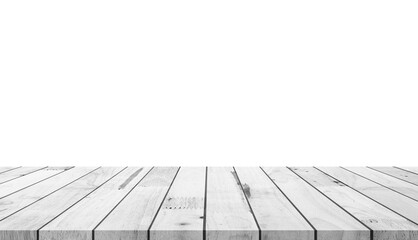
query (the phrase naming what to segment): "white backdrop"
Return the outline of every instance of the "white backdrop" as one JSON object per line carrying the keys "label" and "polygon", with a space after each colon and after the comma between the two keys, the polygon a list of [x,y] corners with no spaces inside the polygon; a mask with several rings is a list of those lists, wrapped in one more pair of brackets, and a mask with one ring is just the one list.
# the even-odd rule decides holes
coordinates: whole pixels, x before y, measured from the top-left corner
{"label": "white backdrop", "polygon": [[417,165],[418,153],[418,1],[357,0],[343,1],[316,1],[180,0],[111,1],[107,0],[35,1],[0,1],[0,165]]}

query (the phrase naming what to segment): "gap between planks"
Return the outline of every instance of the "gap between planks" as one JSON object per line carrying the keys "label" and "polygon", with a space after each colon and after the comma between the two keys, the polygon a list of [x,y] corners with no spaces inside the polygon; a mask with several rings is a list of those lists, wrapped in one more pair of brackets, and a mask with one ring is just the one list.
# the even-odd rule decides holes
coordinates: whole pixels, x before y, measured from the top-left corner
{"label": "gap between planks", "polygon": [[[309,219],[309,218],[304,215],[303,210],[299,210],[298,203],[294,203],[295,199],[287,195],[274,181],[263,169],[259,168],[258,171],[251,173],[252,172],[247,173],[245,168],[241,168],[241,170],[235,168],[231,168],[235,175],[236,175],[237,183],[239,187],[240,194],[242,194],[242,197],[245,202],[244,207],[247,206],[248,210],[243,209],[243,211],[248,211],[251,215],[253,219],[255,228],[254,228],[257,232],[257,239],[263,239],[263,230],[260,225],[259,221],[263,222],[263,215],[258,216],[253,207],[257,205],[257,199],[253,200],[250,196],[248,192],[252,185],[246,186],[248,184],[243,182],[241,178],[247,174],[248,177],[253,176],[260,176],[260,172],[265,179],[262,181],[267,180],[261,187],[269,186],[270,191],[276,191],[284,196],[288,205],[289,203],[294,209],[291,211],[297,212],[300,216],[311,229],[314,234],[313,236],[306,235],[306,239],[317,239],[317,230],[316,228]],[[170,191],[174,191],[173,193],[175,197],[176,192],[183,194],[183,192],[176,187],[172,189],[173,184],[176,184],[177,178],[182,169],[188,169],[186,168],[178,168],[176,172],[171,181],[167,187],[160,202],[158,202],[158,208],[154,214],[148,228],[144,231],[146,232],[145,239],[152,240],[156,239],[157,240],[161,237],[156,237],[151,234],[152,232],[156,233],[154,228],[152,229],[155,222],[157,218],[157,228],[161,223],[164,227],[166,223],[162,224],[165,220],[160,220],[161,217],[158,215],[165,215],[164,211],[170,214],[174,213],[166,210],[163,206],[168,206],[174,203],[168,203],[167,197],[170,195]],[[208,198],[211,198],[212,195],[208,196],[208,188],[212,186],[208,185],[208,173],[209,175],[208,167],[206,167],[201,170],[197,170],[198,174],[195,176],[202,176],[202,190],[197,191],[198,198],[202,198],[202,210],[198,210],[195,212],[197,213],[201,211],[202,215],[202,219],[195,222],[200,223],[201,221],[202,227],[201,229],[202,233],[201,237],[204,240],[208,239],[208,233],[207,229],[208,225],[208,214],[212,214],[212,210],[208,212]],[[112,213],[118,209],[134,190],[141,182],[153,169],[151,169],[124,195],[113,205],[111,207],[101,220],[92,228],[91,233],[91,239],[98,240],[95,237],[96,230],[100,229],[100,226]],[[47,225],[53,221],[57,219],[66,212],[77,205],[81,201],[87,197],[93,192],[98,190],[108,181],[117,175],[125,169],[122,170],[102,184],[95,188],[94,190],[83,197],[81,199],[62,211],[38,229],[37,234],[37,240],[39,237],[39,230],[43,228]],[[24,188],[20,189],[13,193],[8,195],[12,195],[16,193],[25,189],[29,189],[37,184],[41,181],[35,183]],[[381,183],[377,183],[388,190],[388,191],[392,191],[400,194],[400,193],[391,188],[388,187]],[[345,212],[349,213],[344,207],[339,205],[335,201],[334,203]],[[54,194],[62,190],[60,187],[59,189],[55,191],[49,194]],[[368,228],[371,233],[371,237],[373,240],[373,230]],[[297,174],[295,175],[304,181],[307,181]],[[312,185],[312,187],[316,191],[323,193]],[[351,218],[359,220],[355,216],[350,214]],[[181,205],[186,203],[180,201],[179,203],[175,203],[173,204],[180,204]],[[376,183],[375,181],[365,178],[369,181]],[[37,200],[42,202],[44,198],[41,198]],[[54,239],[52,238],[47,238],[41,237],[41,239]],[[59,236],[63,238],[61,239],[66,239],[66,236]],[[47,198],[51,195],[46,195],[45,198]],[[410,190],[409,193],[410,194],[414,191]],[[195,236],[192,232],[190,236]],[[289,237],[289,239],[294,239],[294,237]],[[26,207],[30,208],[31,204]],[[183,240],[184,236],[180,235]],[[285,237],[280,239],[286,239],[286,235]],[[243,173],[240,176],[240,171]],[[195,204],[199,205],[199,203],[192,203]],[[213,239],[210,236],[209,238],[211,240]],[[13,170],[9,170],[5,172],[12,171]],[[370,198],[371,200],[375,201],[374,199]],[[254,230],[249,229],[250,232]],[[49,178],[55,177],[54,175]],[[190,238],[189,236],[184,239]],[[11,182],[16,179],[12,179]],[[22,209],[23,212],[26,209]],[[10,216],[12,216],[16,213],[14,213]],[[255,239],[253,236],[251,239]],[[62,187],[65,188],[67,185]],[[36,204],[36,202],[32,204]],[[247,179],[250,180],[251,178]],[[0,226],[1,228],[1,221]]]}

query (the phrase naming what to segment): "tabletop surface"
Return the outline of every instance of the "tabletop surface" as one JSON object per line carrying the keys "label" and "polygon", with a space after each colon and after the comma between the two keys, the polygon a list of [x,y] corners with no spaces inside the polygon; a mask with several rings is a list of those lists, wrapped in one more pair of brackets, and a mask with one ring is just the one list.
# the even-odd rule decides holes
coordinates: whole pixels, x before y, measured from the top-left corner
{"label": "tabletop surface", "polygon": [[0,167],[0,240],[200,240],[371,240],[375,239],[390,240],[418,240],[418,167]]}

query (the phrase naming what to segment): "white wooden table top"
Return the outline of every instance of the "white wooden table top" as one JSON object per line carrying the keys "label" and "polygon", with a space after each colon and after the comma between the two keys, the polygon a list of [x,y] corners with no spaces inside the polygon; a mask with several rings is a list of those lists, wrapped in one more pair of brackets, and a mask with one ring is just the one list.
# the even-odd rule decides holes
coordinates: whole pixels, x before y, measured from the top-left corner
{"label": "white wooden table top", "polygon": [[191,240],[378,240],[418,240],[418,167],[135,167],[0,167],[0,240]]}

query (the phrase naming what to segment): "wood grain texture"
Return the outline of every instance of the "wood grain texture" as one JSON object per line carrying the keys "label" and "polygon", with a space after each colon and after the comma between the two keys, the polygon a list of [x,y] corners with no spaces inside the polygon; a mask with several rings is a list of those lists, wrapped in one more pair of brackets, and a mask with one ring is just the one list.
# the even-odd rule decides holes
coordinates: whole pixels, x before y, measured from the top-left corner
{"label": "wood grain texture", "polygon": [[418,202],[412,199],[406,197],[400,194],[362,177],[346,170],[342,168],[334,167],[317,167],[319,169],[349,186],[367,196],[373,199],[396,212],[416,223],[418,223]]}
{"label": "wood grain texture", "polygon": [[314,230],[286,197],[266,175],[260,168],[237,167],[236,170],[237,175],[252,209],[261,230],[261,239],[305,240],[314,240]]}
{"label": "wood grain texture", "polygon": [[317,231],[317,240],[370,240],[370,232],[365,226],[327,198],[291,171],[284,167],[262,167],[265,171],[276,184],[309,221]]}
{"label": "wood grain texture", "polygon": [[48,167],[32,173],[24,176],[2,184],[0,184],[0,198],[2,198],[18,191],[47,179],[51,177],[61,173],[67,170],[72,168],[70,167]]}
{"label": "wood grain texture", "polygon": [[97,240],[147,240],[148,231],[152,221],[156,215],[159,208],[178,170],[178,167],[155,167],[150,172],[114,210],[106,218],[94,231],[94,239]]}
{"label": "wood grain texture", "polygon": [[37,231],[58,216],[70,208],[79,201],[98,188],[107,181],[119,173],[124,168],[120,167],[102,168],[98,169],[54,193],[43,199],[1,221],[0,222],[0,240],[37,240]]}
{"label": "wood grain texture", "polygon": [[378,240],[412,240],[418,238],[418,226],[410,221],[404,218],[354,190],[341,183],[341,182],[327,175],[312,167],[293,167],[290,169],[296,173],[348,212],[373,230],[373,239]]}
{"label": "wood grain texture", "polygon": [[1,199],[0,200],[0,220],[1,220],[14,213],[24,208],[37,201],[38,201],[57,190],[85,175],[97,168],[91,167],[83,167],[81,168],[77,167],[68,170],[60,174],[54,176],[46,180],[17,192]]}
{"label": "wood grain texture", "polygon": [[232,167],[208,167],[207,186],[207,196],[206,219],[206,240],[225,240],[232,239],[255,240],[259,239],[259,231],[253,215],[243,192],[235,171]]}
{"label": "wood grain texture", "polygon": [[196,240],[203,239],[204,200],[205,192],[205,181],[206,169],[202,167],[181,167],[164,201],[162,206],[155,219],[150,230],[150,240],[164,240],[168,239],[173,240]]}
{"label": "wood grain texture", "polygon": [[47,167],[23,167],[10,171],[0,174],[0,184],[1,184],[26,175],[41,169],[45,168]]}
{"label": "wood grain texture", "polygon": [[409,170],[414,170],[414,168],[405,168],[401,169],[392,167],[370,167],[370,168],[381,172],[397,178],[413,184],[418,185],[418,174],[413,171],[412,172]]}
{"label": "wood grain texture", "polygon": [[404,169],[396,168],[330,168],[320,167],[297,168],[201,167],[156,167],[152,168],[130,167],[54,167],[41,168],[18,167],[0,168],[0,201],[0,240],[221,240],[370,240],[418,240],[418,234],[418,201],[418,186],[415,182],[418,168],[409,167]]}
{"label": "wood grain texture", "polygon": [[382,173],[377,171],[375,171],[369,168],[361,167],[343,167],[346,169],[364,177],[368,179],[391,189],[399,193],[412,198],[418,201],[418,186],[412,184]]}
{"label": "wood grain texture", "polygon": [[39,240],[71,240],[75,239],[84,240],[93,240],[93,230],[112,210],[128,193],[132,188],[136,186],[149,171],[150,167],[128,167],[120,173],[104,184],[97,190],[92,193],[87,197],[83,199],[68,210],[39,230]]}

